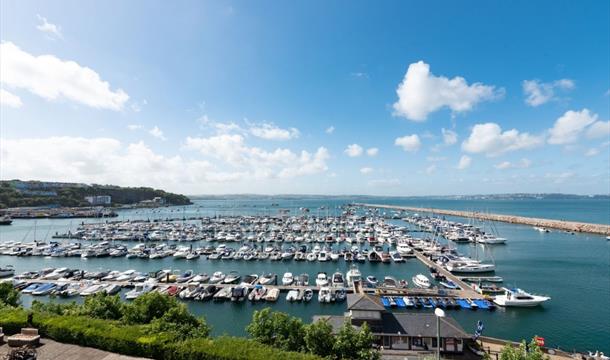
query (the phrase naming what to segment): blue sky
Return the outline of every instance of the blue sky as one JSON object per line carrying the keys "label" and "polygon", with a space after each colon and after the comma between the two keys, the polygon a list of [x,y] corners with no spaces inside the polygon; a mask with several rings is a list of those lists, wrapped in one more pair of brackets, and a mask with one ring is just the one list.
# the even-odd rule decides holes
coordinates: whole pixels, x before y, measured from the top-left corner
{"label": "blue sky", "polygon": [[407,195],[527,192],[610,193],[610,3],[603,1],[432,2],[398,1],[311,1],[287,2],[209,1],[148,2],[10,1],[0,2],[1,77],[0,177],[155,186],[188,194],[223,193],[290,193]]}

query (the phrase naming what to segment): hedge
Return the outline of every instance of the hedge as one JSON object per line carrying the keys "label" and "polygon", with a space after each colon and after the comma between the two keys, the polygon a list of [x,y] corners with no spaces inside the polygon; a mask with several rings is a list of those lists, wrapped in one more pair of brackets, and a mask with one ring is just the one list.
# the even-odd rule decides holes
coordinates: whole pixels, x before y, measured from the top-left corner
{"label": "hedge", "polygon": [[[279,358],[289,360],[313,360],[321,358],[308,354],[282,351],[259,343],[249,339],[232,337],[204,338],[199,338],[176,342],[172,337],[166,334],[151,334],[148,330],[148,325],[126,325],[117,321],[103,320],[79,316],[63,316],[51,315],[37,312],[33,314],[33,326],[37,328],[42,336],[61,342],[96,348],[116,353],[127,355],[173,360],[183,359],[190,360],[210,360],[255,359],[266,360]],[[21,308],[1,308],[0,313],[0,325],[6,334],[18,333],[21,328],[28,326],[27,321],[28,311]]]}

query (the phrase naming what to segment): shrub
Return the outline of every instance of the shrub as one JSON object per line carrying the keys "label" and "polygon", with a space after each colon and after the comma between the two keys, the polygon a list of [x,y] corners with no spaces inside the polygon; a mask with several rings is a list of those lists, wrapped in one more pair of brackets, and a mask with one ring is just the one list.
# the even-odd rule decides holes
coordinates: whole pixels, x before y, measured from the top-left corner
{"label": "shrub", "polygon": [[20,293],[13,287],[12,283],[8,282],[0,283],[0,306],[4,305],[13,306],[18,306],[20,301]]}
{"label": "shrub", "polygon": [[210,329],[204,320],[196,317],[190,313],[184,304],[179,304],[180,306],[170,309],[160,318],[156,319],[151,322],[151,333],[160,333],[164,332],[172,334],[176,338],[183,340],[196,337],[201,338],[209,337]]}
{"label": "shrub", "polygon": [[270,360],[272,359],[295,360],[319,360],[320,358],[314,355],[295,352],[289,352],[267,346],[253,340],[231,337],[221,337],[213,339],[191,339],[178,344],[172,347],[172,351],[166,354],[165,360],[188,360],[211,359],[217,360],[234,359]]}
{"label": "shrub", "polygon": [[305,331],[305,336],[304,338],[306,350],[311,353],[324,357],[332,355],[333,353],[334,338],[332,332],[332,326],[325,320],[320,320],[306,326]]}
{"label": "shrub", "polygon": [[124,305],[123,312],[123,318],[127,323],[134,324],[146,324],[155,319],[160,318],[171,309],[179,307],[181,305],[174,297],[170,297],[156,292],[149,292],[135,299],[132,303]]}
{"label": "shrub", "polygon": [[[213,360],[254,359],[266,360],[275,359],[298,360],[314,360],[319,358],[313,355],[282,351],[247,339],[228,337],[223,337],[215,339],[203,338],[194,338],[183,341],[177,339],[171,331],[156,333],[151,332],[152,324],[137,324],[129,325],[119,321],[96,319],[90,317],[70,315],[57,315],[46,312],[34,312],[33,319],[33,325],[38,328],[41,335],[62,342],[91,347],[127,355],[173,360],[183,359],[192,360]],[[28,311],[21,308],[12,308],[6,307],[0,309],[0,322],[7,334],[19,333],[20,329],[27,326],[27,319]],[[180,310],[171,310],[164,314],[170,319],[180,319],[183,315]]]}
{"label": "shrub", "polygon": [[280,349],[288,351],[302,351],[305,347],[304,337],[305,335],[305,327],[301,320],[282,312],[272,312],[269,307],[259,311],[255,311],[252,318],[252,322],[246,327],[246,331],[256,340],[264,344],[271,345]]}
{"label": "shrub", "polygon": [[84,303],[79,310],[79,314],[95,318],[113,320],[117,320],[123,317],[123,309],[125,305],[122,303],[118,294],[113,296],[105,294],[104,292],[100,292],[86,298]]}

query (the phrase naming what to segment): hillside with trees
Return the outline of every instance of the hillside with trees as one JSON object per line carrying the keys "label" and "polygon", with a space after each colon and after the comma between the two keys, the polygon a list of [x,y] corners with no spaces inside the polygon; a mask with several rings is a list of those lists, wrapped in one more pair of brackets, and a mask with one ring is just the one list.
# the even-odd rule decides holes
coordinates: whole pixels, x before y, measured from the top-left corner
{"label": "hillside with trees", "polygon": [[142,201],[161,197],[167,205],[186,205],[191,204],[190,199],[183,195],[171,193],[161,190],[145,187],[122,187],[113,185],[57,183],[30,181],[11,180],[9,181],[0,181],[0,208],[15,207],[44,206],[55,205],[71,207],[92,206],[84,197],[106,195],[111,196],[111,205],[115,206],[135,204]]}

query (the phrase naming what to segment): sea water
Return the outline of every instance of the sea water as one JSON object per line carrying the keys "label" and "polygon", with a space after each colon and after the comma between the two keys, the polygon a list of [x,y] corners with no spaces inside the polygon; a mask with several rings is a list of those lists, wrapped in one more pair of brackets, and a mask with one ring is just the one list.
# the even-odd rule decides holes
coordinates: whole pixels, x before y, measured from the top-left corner
{"label": "sea water", "polygon": [[[500,235],[508,239],[507,244],[490,246],[463,244],[457,245],[458,251],[496,264],[496,274],[504,278],[506,286],[517,286],[527,291],[551,296],[551,300],[537,308],[499,308],[495,311],[449,310],[448,315],[454,317],[468,333],[473,333],[477,320],[482,320],[485,325],[484,335],[515,340],[530,339],[536,335],[544,337],[547,345],[569,350],[600,350],[610,354],[610,327],[610,242],[603,236],[587,234],[570,234],[563,232],[539,233],[529,226],[503,223],[493,223]],[[338,214],[340,205],[356,201],[445,209],[471,210],[527,216],[599,223],[609,223],[610,211],[607,201],[594,199],[572,200],[467,200],[341,197],[333,198],[257,198],[198,200],[191,206],[154,209],[140,209],[120,210],[118,220],[184,218],[193,216],[274,215],[281,209],[288,209],[295,215],[304,207],[311,209],[309,214],[322,216]],[[237,270],[242,274],[275,272],[280,279],[283,273],[289,271],[294,274],[309,273],[311,283],[319,270],[331,274],[336,271],[347,272],[349,264],[343,261],[321,263],[317,262],[208,260],[202,258],[191,261],[169,258],[152,260],[117,258],[84,259],[78,258],[53,258],[0,256],[0,265],[12,264],[18,272],[41,269],[47,267],[66,267],[90,270],[104,269],[150,271],[169,268],[182,271],[191,269],[198,273]],[[253,311],[269,306],[274,310],[283,311],[309,322],[314,314],[344,314],[346,304],[319,304],[316,297],[309,303],[288,303],[283,293],[276,303],[186,302],[192,312],[205,317],[212,326],[214,334],[245,335],[245,326],[250,322]],[[96,219],[43,219],[39,220],[15,220],[13,225],[0,227],[0,242],[11,241],[50,240],[54,233],[74,229],[82,222],[107,221]],[[363,263],[358,265],[364,277],[374,274],[379,280],[388,275],[411,282],[411,277],[419,273],[428,275],[428,269],[414,257],[401,264]],[[22,300],[27,307],[32,297],[24,295]],[[469,219],[445,217],[452,220],[468,223]],[[401,220],[390,220],[397,224],[408,226]],[[414,232],[414,236],[430,236]],[[48,297],[37,298],[47,301]]]}

